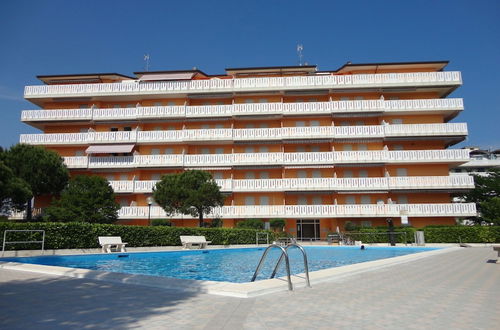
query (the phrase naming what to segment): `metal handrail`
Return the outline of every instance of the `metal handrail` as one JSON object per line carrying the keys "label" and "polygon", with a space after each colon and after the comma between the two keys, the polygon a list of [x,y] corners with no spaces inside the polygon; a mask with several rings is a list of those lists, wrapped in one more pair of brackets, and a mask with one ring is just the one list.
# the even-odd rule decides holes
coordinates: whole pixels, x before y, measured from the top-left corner
{"label": "metal handrail", "polygon": [[286,246],[285,251],[280,257],[276,265],[270,278],[274,278],[278,270],[283,258],[284,254],[291,247],[295,247],[299,249],[302,253],[304,261],[304,266],[306,278],[306,283],[308,287],[311,287],[310,282],[309,275],[308,262],[306,253],[303,247],[300,245],[296,243],[291,243]]}
{"label": "metal handrail", "polygon": [[[5,230],[4,233],[2,250],[2,254],[1,256],[3,257],[5,250],[5,245],[8,244],[33,243],[40,243],[42,244],[41,251],[42,249],[42,254],[44,254],[45,231],[46,230]],[[41,232],[42,234],[42,240],[40,241],[8,241],[6,240],[7,234],[7,232]]]}
{"label": "metal handrail", "polygon": [[292,283],[291,281],[290,268],[288,255],[285,248],[276,244],[270,244],[266,249],[263,254],[261,258],[254,274],[250,282],[254,282],[258,274],[267,255],[272,248],[278,248],[282,250],[282,254],[280,257],[280,261],[283,256],[285,257],[286,270],[287,272],[288,288],[291,292],[293,289]]}

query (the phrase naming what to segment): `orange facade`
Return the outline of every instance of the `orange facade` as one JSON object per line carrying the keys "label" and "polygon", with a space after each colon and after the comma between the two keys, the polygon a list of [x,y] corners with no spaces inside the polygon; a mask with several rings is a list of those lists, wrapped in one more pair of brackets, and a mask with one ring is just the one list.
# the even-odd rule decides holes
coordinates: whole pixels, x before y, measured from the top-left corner
{"label": "orange facade", "polygon": [[[198,168],[210,172],[216,180],[229,186],[222,189],[226,195],[225,210],[208,217],[221,216],[224,226],[230,227],[245,218],[286,218],[286,232],[305,239],[323,238],[349,221],[361,226],[382,226],[390,217],[396,225],[401,224],[400,216],[408,214],[409,224],[419,227],[431,224],[453,224],[460,212],[451,211],[453,205],[441,213],[430,204],[449,205],[454,191],[471,188],[466,184],[430,184],[435,181],[447,182],[450,168],[466,161],[439,159],[431,152],[443,150],[464,139],[467,133],[454,132],[448,122],[462,109],[442,108],[426,108],[417,102],[443,99],[461,83],[444,84],[440,82],[418,86],[377,85],[378,78],[391,79],[413,72],[423,77],[429,73],[441,73],[445,64],[439,62],[419,63],[347,65],[336,71],[324,72],[302,68],[262,68],[228,69],[228,75],[207,75],[200,72],[194,72],[190,80],[214,82],[257,79],[291,79],[295,77],[348,77],[364,74],[369,79],[376,77],[371,86],[344,88],[319,85],[312,89],[306,81],[297,83],[297,89],[281,86],[227,91],[214,89],[193,93],[186,91],[144,94],[131,92],[106,95],[95,94],[77,101],[75,96],[25,97],[46,111],[61,111],[61,117],[70,112],[110,114],[107,119],[33,120],[23,119],[26,123],[42,129],[42,133],[62,142],[37,142],[67,158],[68,165],[73,160],[86,163],[70,166],[72,174],[99,175],[106,178],[114,185],[130,182],[130,188],[116,188],[117,200],[125,211],[120,216],[120,224],[147,225],[151,214],[144,214],[150,189],[135,189],[137,183],[159,180],[162,175],[180,172],[187,168]],[[87,148],[93,144],[110,145],[132,143],[134,149],[129,153],[87,154]],[[162,82],[167,89],[169,84],[184,83],[170,80],[172,73],[160,71],[158,81],[142,81],[131,77],[128,83],[151,84]],[[196,226],[198,220],[174,216],[171,221],[178,226]],[[205,155],[216,162],[187,164],[189,156]],[[92,84],[124,84],[125,78],[110,76]],[[69,85],[74,77],[68,77],[64,83],[55,83],[57,76],[42,79],[50,86]],[[170,165],[170,156],[184,157],[182,163]],[[191,109],[205,111],[206,115],[187,115]],[[112,161],[112,165],[89,165],[94,161]],[[141,111],[148,110],[157,114],[141,118]],[[270,215],[264,211],[274,206],[282,207]],[[154,217],[165,217],[154,204]],[[85,75],[77,75],[78,84],[85,84]],[[318,111],[327,106],[345,110]],[[110,134],[96,143],[95,136]],[[396,109],[399,103],[406,104],[404,111]],[[304,111],[289,109],[296,105],[303,107]],[[127,117],[126,110],[135,112],[135,116]],[[185,115],[175,115],[172,111],[184,111]],[[155,73],[139,73],[142,78]],[[225,160],[228,155],[241,158]],[[246,160],[251,154],[257,161]],[[316,206],[301,209],[294,206]],[[327,206],[334,206],[330,215]],[[241,116],[235,111],[247,111]],[[279,155],[274,161],[265,161]],[[312,214],[299,214],[311,210]]]}

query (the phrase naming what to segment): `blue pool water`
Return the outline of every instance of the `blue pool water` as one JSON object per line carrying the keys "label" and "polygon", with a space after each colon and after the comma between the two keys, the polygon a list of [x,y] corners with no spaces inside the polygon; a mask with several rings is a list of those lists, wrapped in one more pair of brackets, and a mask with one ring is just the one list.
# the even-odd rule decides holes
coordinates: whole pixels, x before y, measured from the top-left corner
{"label": "blue pool water", "polygon": [[[238,283],[249,282],[265,249],[263,248],[238,248],[236,249],[219,249],[161,252],[78,255],[0,258],[0,261],[9,261],[36,264],[88,269],[112,272],[149,275],[187,279],[234,282]],[[310,271],[318,270],[415,253],[433,250],[432,248],[394,247],[367,247],[364,251],[357,247],[305,247],[308,258]],[[275,249],[270,252],[257,280],[269,278],[280,254],[281,250]],[[304,272],[302,255],[298,249],[289,249],[291,272],[295,274]],[[277,276],[285,276],[284,261]]]}

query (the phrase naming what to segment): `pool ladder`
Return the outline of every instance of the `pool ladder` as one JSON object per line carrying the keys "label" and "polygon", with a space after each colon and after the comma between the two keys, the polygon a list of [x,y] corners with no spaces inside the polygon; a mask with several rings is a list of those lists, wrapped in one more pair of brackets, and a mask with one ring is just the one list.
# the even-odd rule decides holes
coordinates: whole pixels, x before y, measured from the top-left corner
{"label": "pool ladder", "polygon": [[305,251],[303,247],[296,243],[291,243],[284,247],[277,244],[272,244],[267,247],[262,256],[251,280],[253,282],[256,278],[260,270],[267,255],[271,249],[275,248],[279,248],[282,252],[278,260],[272,273],[270,279],[274,278],[276,274],[283,259],[285,259],[285,265],[287,274],[288,288],[291,292],[293,290],[293,286],[291,280],[290,266],[289,262],[289,258],[287,250],[292,247],[296,247],[302,252],[304,263],[304,267],[306,279],[306,283],[307,287],[311,287],[309,278],[309,274],[307,256]]}

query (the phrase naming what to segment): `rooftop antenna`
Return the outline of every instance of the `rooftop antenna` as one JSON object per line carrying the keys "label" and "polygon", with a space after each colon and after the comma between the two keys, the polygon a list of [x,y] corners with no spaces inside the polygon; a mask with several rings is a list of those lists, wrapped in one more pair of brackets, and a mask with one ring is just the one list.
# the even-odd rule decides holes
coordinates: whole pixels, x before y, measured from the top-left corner
{"label": "rooftop antenna", "polygon": [[303,65],[302,62],[303,55],[302,52],[304,48],[302,44],[297,44],[297,54],[299,58],[299,66],[302,66]]}
{"label": "rooftop antenna", "polygon": [[149,71],[149,66],[150,56],[149,54],[145,54],[144,56],[145,66],[145,71]]}

